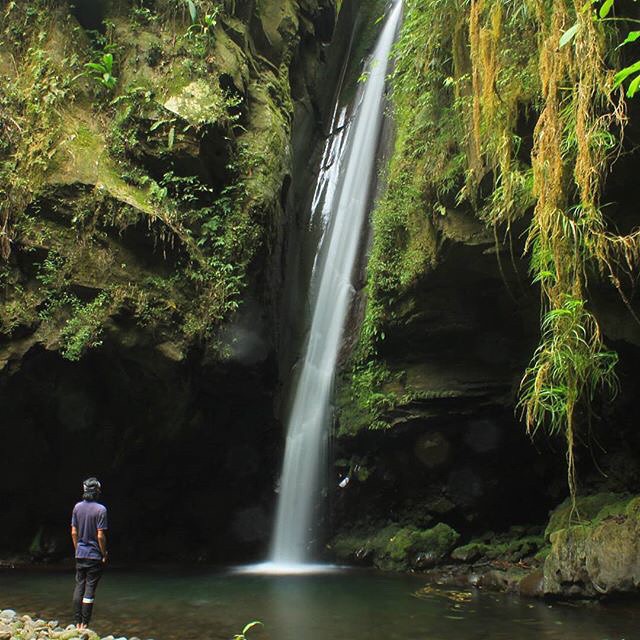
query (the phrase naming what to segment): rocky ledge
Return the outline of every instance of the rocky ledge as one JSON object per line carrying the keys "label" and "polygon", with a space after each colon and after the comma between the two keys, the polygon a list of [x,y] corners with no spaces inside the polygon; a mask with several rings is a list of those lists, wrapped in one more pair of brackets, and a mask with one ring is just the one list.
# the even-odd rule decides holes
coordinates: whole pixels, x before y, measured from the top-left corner
{"label": "rocky ledge", "polygon": [[389,524],[376,526],[369,523],[340,534],[331,542],[330,551],[340,561],[374,566],[379,569],[401,571],[426,571],[424,575],[432,582],[451,587],[474,587],[512,592],[520,595],[553,598],[594,598],[640,594],[640,497],[623,493],[602,492],[578,497],[574,504],[569,498],[551,512],[546,525],[514,526],[504,533],[489,532],[467,540],[450,526],[442,523],[427,529],[415,524]]}
{"label": "rocky ledge", "polygon": [[[42,619],[34,619],[28,615],[20,615],[11,609],[2,609],[0,613],[0,640],[122,640],[128,639],[123,637],[116,638],[112,635],[101,637],[95,631],[88,629],[79,629],[74,625],[69,625],[65,627],[60,626],[59,621],[55,620],[46,621]],[[141,639],[133,637],[128,640],[139,640]]]}

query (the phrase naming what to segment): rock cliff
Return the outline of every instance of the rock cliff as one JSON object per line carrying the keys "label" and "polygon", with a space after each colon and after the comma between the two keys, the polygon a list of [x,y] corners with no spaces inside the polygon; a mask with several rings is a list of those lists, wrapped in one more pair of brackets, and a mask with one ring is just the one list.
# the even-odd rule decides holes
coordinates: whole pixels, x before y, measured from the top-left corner
{"label": "rock cliff", "polygon": [[[0,264],[0,392],[3,450],[16,452],[2,464],[2,502],[11,505],[0,538],[0,547],[25,550],[34,536],[35,547],[65,551],[64,543],[56,541],[83,474],[100,475],[122,532],[134,521],[145,522],[120,549],[134,555],[197,558],[243,553],[266,544],[280,431],[273,405],[278,389],[276,311],[280,295],[284,211],[292,170],[291,142],[294,118],[306,113],[309,149],[322,133],[320,114],[325,87],[317,90],[327,43],[332,38],[336,15],[333,0],[130,0],[55,2],[6,3],[0,16],[0,218],[2,257]],[[151,513],[165,513],[168,523],[161,535]]]}

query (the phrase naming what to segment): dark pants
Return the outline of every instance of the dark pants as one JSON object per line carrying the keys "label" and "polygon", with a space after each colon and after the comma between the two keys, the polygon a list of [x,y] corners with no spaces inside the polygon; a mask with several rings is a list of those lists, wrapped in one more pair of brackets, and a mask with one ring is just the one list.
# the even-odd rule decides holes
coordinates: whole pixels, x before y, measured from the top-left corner
{"label": "dark pants", "polygon": [[85,559],[76,559],[76,584],[73,598],[74,616],[76,625],[81,623],[88,625],[91,617],[96,588],[102,575],[104,565],[101,560]]}

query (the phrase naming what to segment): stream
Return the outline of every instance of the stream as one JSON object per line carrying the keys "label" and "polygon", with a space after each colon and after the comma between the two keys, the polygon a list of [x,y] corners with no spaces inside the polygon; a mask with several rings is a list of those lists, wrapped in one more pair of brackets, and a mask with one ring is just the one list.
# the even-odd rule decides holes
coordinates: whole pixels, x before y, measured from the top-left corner
{"label": "stream", "polygon": [[[248,640],[632,640],[638,637],[640,605],[626,603],[549,603],[475,591],[447,591],[427,586],[424,579],[416,576],[380,574],[372,571],[346,570],[323,574],[291,576],[235,574],[229,571],[209,569],[190,570],[161,567],[136,571],[111,569],[105,573],[98,590],[92,626],[99,634],[167,640],[229,640],[249,622],[259,620],[264,624],[247,633]],[[47,619],[56,619],[65,624],[69,621],[73,576],[72,571],[60,569],[0,570],[0,608],[11,608]]]}

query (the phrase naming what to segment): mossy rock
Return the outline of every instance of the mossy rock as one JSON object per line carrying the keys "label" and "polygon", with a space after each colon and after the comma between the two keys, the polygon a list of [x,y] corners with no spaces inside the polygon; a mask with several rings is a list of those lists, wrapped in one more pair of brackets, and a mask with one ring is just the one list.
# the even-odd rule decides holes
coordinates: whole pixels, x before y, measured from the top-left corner
{"label": "mossy rock", "polygon": [[484,556],[488,547],[489,546],[482,543],[472,542],[471,543],[455,548],[451,554],[452,559],[461,562],[468,563],[476,561]]}
{"label": "mossy rock", "polygon": [[342,560],[372,563],[377,567],[384,570],[401,570],[425,564],[436,564],[444,559],[461,536],[452,528],[442,522],[432,528],[424,530],[409,526],[390,525],[376,532],[367,533],[360,531],[338,536],[334,542],[333,549],[337,557]]}
{"label": "mossy rock", "polygon": [[[592,518],[579,524],[558,529],[550,534],[551,549],[544,565],[544,589],[546,594],[564,596],[591,597],[614,593],[637,592],[640,586],[640,497],[621,496],[608,493],[609,499],[604,502],[603,493],[590,501]],[[596,513],[595,506],[600,506]]]}
{"label": "mossy rock", "polygon": [[189,84],[176,94],[169,97],[163,106],[169,111],[177,115],[191,124],[198,125],[219,120],[226,117],[226,110],[225,99],[220,90],[211,83],[199,78]]}
{"label": "mossy rock", "polygon": [[545,539],[550,540],[553,533],[575,524],[597,522],[609,516],[623,513],[632,498],[628,495],[608,492],[604,492],[592,495],[578,497],[574,508],[570,498],[568,498],[551,513],[548,524],[545,530]]}
{"label": "mossy rock", "polygon": [[460,562],[469,563],[479,561],[505,560],[511,562],[516,562],[526,557],[534,556],[544,545],[544,537],[540,535],[524,535],[525,529],[514,527],[507,533],[496,536],[495,534],[488,534],[478,539],[473,540],[467,544],[457,548],[451,554],[452,559]]}

